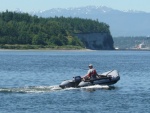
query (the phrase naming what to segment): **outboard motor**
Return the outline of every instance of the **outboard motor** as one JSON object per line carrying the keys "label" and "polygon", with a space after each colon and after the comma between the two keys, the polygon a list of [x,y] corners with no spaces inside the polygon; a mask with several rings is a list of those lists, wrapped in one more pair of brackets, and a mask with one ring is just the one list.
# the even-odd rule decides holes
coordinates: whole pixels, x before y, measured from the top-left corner
{"label": "outboard motor", "polygon": [[74,87],[78,87],[78,85],[81,81],[83,79],[79,76],[75,76],[74,79]]}
{"label": "outboard motor", "polygon": [[82,78],[79,76],[75,76],[74,79],[75,82],[81,82]]}

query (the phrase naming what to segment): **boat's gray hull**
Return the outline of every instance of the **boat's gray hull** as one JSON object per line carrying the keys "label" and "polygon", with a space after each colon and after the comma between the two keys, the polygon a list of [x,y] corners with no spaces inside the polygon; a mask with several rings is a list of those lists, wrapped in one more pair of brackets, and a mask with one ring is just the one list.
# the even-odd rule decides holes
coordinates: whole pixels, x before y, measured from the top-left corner
{"label": "boat's gray hull", "polygon": [[95,84],[102,85],[112,85],[116,83],[117,83],[120,78],[119,75],[116,79],[112,80],[110,78],[106,79],[101,79],[87,82],[81,81],[78,86],[79,87],[83,87],[93,85],[97,85]]}

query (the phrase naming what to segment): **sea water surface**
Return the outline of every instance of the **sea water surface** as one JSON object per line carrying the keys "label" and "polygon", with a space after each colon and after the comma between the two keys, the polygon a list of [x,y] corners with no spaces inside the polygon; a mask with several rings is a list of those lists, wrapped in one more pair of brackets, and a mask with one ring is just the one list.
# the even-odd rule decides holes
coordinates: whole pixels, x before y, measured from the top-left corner
{"label": "sea water surface", "polygon": [[[149,113],[150,111],[150,51],[30,51],[0,51],[0,113]],[[97,85],[92,87],[78,88],[74,88],[62,89],[58,87],[63,80],[72,79],[73,76],[82,76],[86,74],[90,63],[92,63],[96,69],[98,73],[103,73],[103,72],[115,69],[118,70],[121,78],[120,81],[111,87],[107,86],[103,86]]]}

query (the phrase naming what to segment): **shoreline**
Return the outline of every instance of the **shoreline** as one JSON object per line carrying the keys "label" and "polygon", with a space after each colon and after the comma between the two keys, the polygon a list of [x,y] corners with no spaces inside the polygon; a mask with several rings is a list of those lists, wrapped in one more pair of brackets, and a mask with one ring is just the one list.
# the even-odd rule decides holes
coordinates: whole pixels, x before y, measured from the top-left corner
{"label": "shoreline", "polygon": [[85,49],[0,49],[0,51],[95,51],[97,50]]}
{"label": "shoreline", "polygon": [[99,50],[85,49],[47,49],[49,48],[45,49],[1,49],[0,47],[0,52],[3,51],[150,51],[150,49],[121,49],[107,50]]}

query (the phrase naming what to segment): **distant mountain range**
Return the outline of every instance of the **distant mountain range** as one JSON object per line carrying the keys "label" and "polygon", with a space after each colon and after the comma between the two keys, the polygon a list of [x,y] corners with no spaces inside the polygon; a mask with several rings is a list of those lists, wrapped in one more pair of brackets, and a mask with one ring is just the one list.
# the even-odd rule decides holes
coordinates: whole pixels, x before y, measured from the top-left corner
{"label": "distant mountain range", "polygon": [[123,11],[117,10],[103,6],[95,7],[97,6],[86,6],[88,7],[70,8],[63,9],[61,8],[56,8],[48,10],[36,12],[32,12],[29,14],[36,15],[42,17],[53,17],[57,16],[72,17],[77,17],[90,19],[99,20],[99,22],[103,22],[108,24],[110,26],[110,30],[113,37],[122,36],[149,36],[150,34],[150,13],[148,13],[141,11],[133,11],[131,10],[127,11]]}

